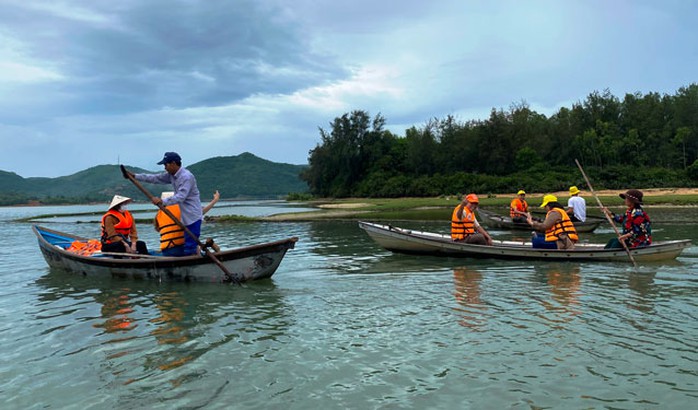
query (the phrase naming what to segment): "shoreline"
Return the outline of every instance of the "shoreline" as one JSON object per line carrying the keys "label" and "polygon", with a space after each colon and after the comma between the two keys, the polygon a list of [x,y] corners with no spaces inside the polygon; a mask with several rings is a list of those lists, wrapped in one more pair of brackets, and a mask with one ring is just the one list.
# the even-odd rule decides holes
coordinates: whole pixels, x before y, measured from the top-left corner
{"label": "shoreline", "polygon": [[[451,211],[460,201],[459,197],[452,196],[433,198],[367,198],[321,199],[309,201],[307,205],[318,209],[306,212],[282,213],[260,218],[262,222],[296,222],[326,220],[357,220],[366,218],[388,220],[440,220],[447,219]],[[698,189],[690,188],[669,188],[667,189],[651,189],[643,190],[644,207],[648,209],[656,208],[698,208]],[[498,209],[504,214],[515,194],[480,196],[480,207]],[[618,195],[626,191],[604,190],[595,192],[605,206],[616,209],[624,206],[623,201]],[[586,199],[590,214],[602,215],[598,208],[595,198],[590,191],[580,191],[580,196]],[[545,193],[527,194],[528,205],[532,210],[536,210]],[[554,193],[564,205],[569,197],[569,191],[559,191]]]}

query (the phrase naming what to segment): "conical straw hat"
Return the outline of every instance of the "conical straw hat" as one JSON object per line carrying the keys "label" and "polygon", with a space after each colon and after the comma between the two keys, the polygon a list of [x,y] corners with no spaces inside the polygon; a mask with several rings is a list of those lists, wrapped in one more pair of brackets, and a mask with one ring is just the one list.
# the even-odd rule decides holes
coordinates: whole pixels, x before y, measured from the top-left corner
{"label": "conical straw hat", "polygon": [[131,198],[125,197],[126,196],[115,195],[112,200],[110,205],[108,209],[111,209],[118,205],[119,205],[128,201],[131,201]]}

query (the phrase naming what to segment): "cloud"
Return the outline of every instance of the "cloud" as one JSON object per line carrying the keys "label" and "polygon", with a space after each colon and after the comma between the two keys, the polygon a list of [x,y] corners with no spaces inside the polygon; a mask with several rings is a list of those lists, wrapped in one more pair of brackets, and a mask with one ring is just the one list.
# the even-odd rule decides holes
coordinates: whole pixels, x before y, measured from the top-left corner
{"label": "cloud", "polygon": [[152,170],[164,151],[179,150],[187,164],[218,155],[236,155],[246,150],[272,161],[305,163],[309,152],[319,141],[318,127],[327,128],[332,119],[356,108],[383,115],[392,131],[402,135],[403,129],[452,114],[463,120],[489,117],[490,110],[523,100],[546,116],[595,90],[609,88],[617,95],[638,91],[670,92],[695,80],[693,71],[698,55],[691,52],[696,31],[692,18],[697,8],[691,2],[593,1],[580,3],[552,1],[514,2],[438,1],[280,1],[170,0],[101,2],[59,1],[4,2],[0,6],[0,115],[0,168],[28,176],[60,176],[99,164],[120,161]]}

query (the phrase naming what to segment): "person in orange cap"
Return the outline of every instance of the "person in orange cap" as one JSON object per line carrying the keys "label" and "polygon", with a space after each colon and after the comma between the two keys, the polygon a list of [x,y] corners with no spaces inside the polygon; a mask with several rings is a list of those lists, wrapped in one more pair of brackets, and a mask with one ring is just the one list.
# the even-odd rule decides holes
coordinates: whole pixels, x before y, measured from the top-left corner
{"label": "person in orange cap", "polygon": [[470,244],[487,245],[492,245],[492,239],[488,232],[479,224],[475,216],[474,212],[477,208],[479,204],[479,199],[476,194],[472,193],[465,196],[463,200],[454,210],[452,214],[451,225],[451,236],[453,240]]}
{"label": "person in orange cap", "polygon": [[536,235],[533,239],[533,248],[554,249],[560,249],[565,250],[574,249],[574,245],[579,239],[575,228],[564,208],[558,201],[556,196],[549,194],[544,196],[543,201],[540,207],[545,208],[547,212],[544,222],[534,222],[530,214],[527,217],[527,221],[536,231],[545,232],[545,236]]}

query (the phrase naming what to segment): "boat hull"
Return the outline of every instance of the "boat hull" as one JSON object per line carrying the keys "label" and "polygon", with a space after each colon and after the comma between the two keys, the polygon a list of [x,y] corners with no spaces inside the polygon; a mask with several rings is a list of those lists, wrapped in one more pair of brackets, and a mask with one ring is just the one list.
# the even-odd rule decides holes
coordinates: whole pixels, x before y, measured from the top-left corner
{"label": "boat hull", "polygon": [[[32,228],[37,237],[41,252],[48,265],[52,268],[60,269],[88,276],[120,277],[138,279],[150,279],[162,281],[176,281],[218,283],[228,282],[221,268],[208,257],[195,256],[179,257],[149,257],[136,259],[126,258],[121,259],[103,256],[83,256],[64,250],[65,242],[87,239],[34,225]],[[241,282],[270,278],[276,271],[287,251],[293,248],[298,239],[294,238],[214,253],[215,257]]]}
{"label": "boat hull", "polygon": [[[396,227],[365,222],[359,222],[359,226],[378,244],[388,250],[400,253],[456,257],[486,258],[501,259],[514,259],[518,260],[529,259],[565,261],[606,261],[631,262],[624,249],[604,249],[603,245],[577,244],[574,250],[533,249],[530,242],[502,241],[495,241],[494,246],[476,245],[452,241],[448,235],[409,230]],[[683,250],[691,245],[690,240],[677,240],[654,244],[648,247],[632,249],[633,258],[639,262],[651,262],[675,259]]]}

